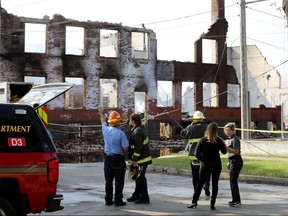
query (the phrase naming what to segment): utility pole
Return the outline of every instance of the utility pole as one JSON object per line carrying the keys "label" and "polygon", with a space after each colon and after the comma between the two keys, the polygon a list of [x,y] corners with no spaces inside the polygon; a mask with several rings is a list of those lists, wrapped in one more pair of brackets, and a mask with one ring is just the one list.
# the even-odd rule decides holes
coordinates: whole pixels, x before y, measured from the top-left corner
{"label": "utility pole", "polygon": [[245,129],[249,129],[249,120],[250,114],[249,116],[250,111],[249,100],[248,88],[247,67],[247,54],[246,33],[246,9],[245,11],[246,5],[245,0],[241,0],[241,6],[240,4],[241,9],[240,18],[240,64],[241,86],[241,94],[240,98],[241,108],[241,139],[248,139],[250,138],[249,133],[250,132]]}
{"label": "utility pole", "polygon": [[251,1],[246,3],[245,0],[241,0],[240,11],[241,9],[240,18],[240,63],[241,85],[241,102],[240,100],[241,106],[241,139],[250,139],[250,132],[246,130],[250,128],[251,114],[250,103],[250,99],[248,90],[247,59],[247,54],[246,33],[246,5],[251,3],[255,3],[265,1],[269,1],[267,0],[257,0]]}

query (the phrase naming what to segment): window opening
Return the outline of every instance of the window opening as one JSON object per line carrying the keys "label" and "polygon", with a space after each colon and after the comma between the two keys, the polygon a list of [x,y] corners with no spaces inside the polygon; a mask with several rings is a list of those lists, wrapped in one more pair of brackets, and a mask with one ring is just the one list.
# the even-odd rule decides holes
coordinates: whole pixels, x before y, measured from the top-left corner
{"label": "window opening", "polygon": [[118,107],[118,81],[115,79],[100,79],[100,102],[102,107],[105,108],[114,108]]}
{"label": "window opening", "polygon": [[203,83],[203,106],[212,107],[218,107],[218,95],[219,97],[218,90],[218,85],[215,83]]}
{"label": "window opening", "polygon": [[135,104],[134,102],[135,106],[135,113],[144,113],[145,115],[146,111],[146,92],[134,92]]}
{"label": "window opening", "polygon": [[167,107],[172,106],[172,81],[157,81],[157,106],[160,107]]}
{"label": "window opening", "polygon": [[65,43],[66,41],[65,53],[69,55],[84,55],[85,52],[84,47],[84,28],[82,27],[78,27],[66,26],[66,38]]}
{"label": "window opening", "polygon": [[204,39],[202,39],[202,55],[203,63],[208,63],[213,64],[217,63],[217,58],[216,60],[217,54],[217,48],[216,44],[217,44],[216,40]]}
{"label": "window opening", "polygon": [[132,32],[131,39],[132,47],[131,51],[133,52],[131,54],[132,58],[143,59],[147,59],[148,57],[148,35],[147,33],[139,32]]}
{"label": "window opening", "polygon": [[24,82],[29,82],[34,84],[35,85],[41,85],[46,83],[46,77],[30,76],[24,76]]}
{"label": "window opening", "polygon": [[65,94],[65,107],[69,109],[80,109],[85,108],[86,101],[85,100],[86,97],[85,92],[85,88],[84,86],[85,82],[83,78],[69,77],[65,77],[65,82],[74,84],[72,88],[68,91]]}
{"label": "window opening", "polygon": [[100,56],[105,57],[118,57],[119,49],[118,31],[114,30],[109,30],[101,29],[100,32]]}
{"label": "window opening", "polygon": [[187,113],[191,116],[192,116],[194,112],[195,98],[194,96],[195,84],[194,82],[182,82],[182,108],[181,112],[183,113]]}
{"label": "window opening", "polygon": [[24,51],[28,53],[45,53],[46,51],[46,26],[45,24],[25,23],[25,40]]}

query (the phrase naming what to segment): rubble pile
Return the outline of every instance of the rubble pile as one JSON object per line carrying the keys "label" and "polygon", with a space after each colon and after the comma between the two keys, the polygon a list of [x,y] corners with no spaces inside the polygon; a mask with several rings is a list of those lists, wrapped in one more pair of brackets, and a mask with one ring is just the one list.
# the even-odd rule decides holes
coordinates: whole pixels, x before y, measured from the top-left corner
{"label": "rubble pile", "polygon": [[[57,154],[60,162],[65,163],[73,163],[78,162],[76,163],[89,162],[99,162],[103,161],[103,148],[104,144],[102,138],[92,138],[78,137],[74,139],[60,140],[55,140],[54,142],[58,150]],[[169,153],[176,153],[185,149],[186,144],[186,140],[150,140],[150,148],[152,157],[160,157],[160,151],[164,149],[169,149]]]}

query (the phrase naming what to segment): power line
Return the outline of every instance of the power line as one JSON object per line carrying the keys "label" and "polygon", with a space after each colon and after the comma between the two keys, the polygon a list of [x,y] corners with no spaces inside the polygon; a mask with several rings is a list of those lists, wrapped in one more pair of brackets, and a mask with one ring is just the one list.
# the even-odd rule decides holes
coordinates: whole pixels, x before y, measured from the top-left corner
{"label": "power line", "polygon": [[284,19],[284,16],[282,17],[277,16],[273,14],[258,10],[259,9],[252,8],[247,6],[246,8],[257,12],[260,13],[270,16],[274,17],[275,18]]}
{"label": "power line", "polygon": [[270,43],[269,43],[259,40],[248,37],[246,37],[250,40],[254,40],[253,41],[267,45],[277,49],[284,50],[286,50],[285,47],[282,47],[274,45]]}
{"label": "power line", "polygon": [[16,6],[9,8],[6,9],[8,10],[17,8],[24,7],[31,5],[37,4],[48,0],[39,0],[37,1],[31,2],[29,3]]}
{"label": "power line", "polygon": [[[161,23],[165,23],[169,22],[176,21],[184,19],[187,19],[193,17],[202,15],[207,14],[211,14],[211,10],[207,11],[201,12],[194,14],[181,17],[174,18],[158,21],[147,23],[144,24],[147,25],[152,25]],[[232,7],[237,4],[236,3],[231,5],[224,7],[226,8],[225,9],[231,7]],[[133,25],[131,26],[135,26],[142,25],[142,22],[141,24]],[[220,10],[224,9],[223,7],[222,9],[221,7]]]}

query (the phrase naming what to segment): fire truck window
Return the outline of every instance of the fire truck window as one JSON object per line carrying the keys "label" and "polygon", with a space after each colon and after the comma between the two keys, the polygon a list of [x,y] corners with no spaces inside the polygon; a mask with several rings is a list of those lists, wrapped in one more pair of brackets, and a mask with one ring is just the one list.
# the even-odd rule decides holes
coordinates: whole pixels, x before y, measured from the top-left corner
{"label": "fire truck window", "polygon": [[43,152],[42,144],[38,134],[37,134],[33,125],[29,120],[25,119],[20,119],[14,122],[9,119],[1,119],[0,122],[0,152]]}

